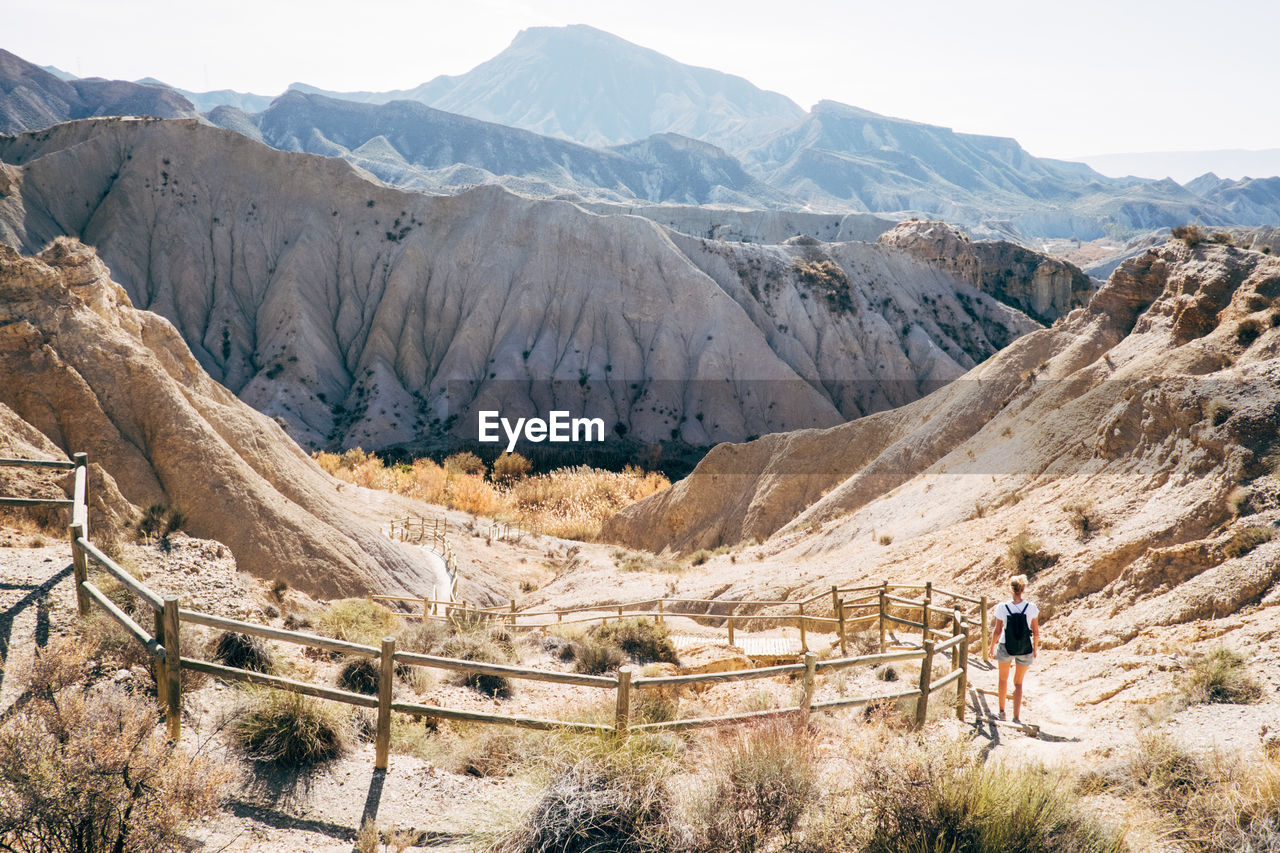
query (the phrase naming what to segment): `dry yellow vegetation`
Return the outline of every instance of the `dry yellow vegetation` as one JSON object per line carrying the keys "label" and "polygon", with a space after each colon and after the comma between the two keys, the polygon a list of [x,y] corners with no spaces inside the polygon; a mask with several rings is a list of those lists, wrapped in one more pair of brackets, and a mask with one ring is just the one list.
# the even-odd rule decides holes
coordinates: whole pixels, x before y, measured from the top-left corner
{"label": "dry yellow vegetation", "polygon": [[446,458],[441,464],[426,458],[413,462],[387,465],[377,456],[357,448],[338,454],[320,451],[312,455],[327,473],[358,486],[385,490],[430,503],[496,519],[523,523],[536,531],[563,538],[590,541],[597,537],[604,519],[625,506],[671,486],[665,475],[628,465],[621,473],[579,465],[542,474],[514,477],[511,472],[527,470],[518,454],[505,454],[495,461],[493,472],[474,454],[460,453]]}

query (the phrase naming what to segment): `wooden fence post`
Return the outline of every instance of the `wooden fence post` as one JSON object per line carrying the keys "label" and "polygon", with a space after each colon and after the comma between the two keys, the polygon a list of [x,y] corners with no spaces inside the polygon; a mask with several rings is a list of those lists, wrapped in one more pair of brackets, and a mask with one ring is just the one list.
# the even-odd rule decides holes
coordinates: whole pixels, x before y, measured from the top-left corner
{"label": "wooden fence post", "polygon": [[734,620],[731,614],[727,619],[728,646],[734,646],[735,635]]}
{"label": "wooden fence post", "polygon": [[879,653],[884,654],[887,650],[887,620],[886,583],[879,592]]}
{"label": "wooden fence post", "polygon": [[661,624],[665,624],[664,605],[664,599],[659,599],[657,603],[657,613],[658,611],[657,621]]}
{"label": "wooden fence post", "polygon": [[[952,613],[952,637],[959,635],[962,624],[962,620],[959,611],[953,608]],[[960,660],[960,650],[958,646],[952,648],[952,670],[958,669]]]}
{"label": "wooden fence post", "polygon": [[956,707],[957,719],[963,722],[965,715],[965,708],[967,692],[967,670],[968,666],[969,626],[966,620],[961,619],[962,638],[960,642],[960,668],[961,674],[958,680]]}
{"label": "wooden fence post", "polygon": [[517,605],[515,599],[510,599],[510,608],[511,616],[509,617],[510,621],[510,626],[514,631],[516,624],[516,619]]}
{"label": "wooden fence post", "polygon": [[618,734],[625,736],[628,730],[630,710],[630,699],[629,695],[633,668],[629,665],[619,667],[616,703],[615,730]]}
{"label": "wooden fence post", "polygon": [[807,638],[806,633],[806,619],[804,615],[804,604],[802,601],[798,603],[798,615],[797,620],[801,644],[803,652],[808,652]]}
{"label": "wooden fence post", "polygon": [[181,686],[181,661],[179,599],[175,596],[164,596],[163,601],[163,613],[165,661],[163,667],[166,688],[162,691],[166,696],[166,714],[169,738],[177,742],[181,735],[181,713],[182,709]]}
{"label": "wooden fence post", "polygon": [[86,554],[77,541],[84,536],[83,524],[74,523],[69,526],[69,531],[72,547],[74,575],[75,579],[78,610],[81,617],[88,616],[91,600],[81,585],[87,581],[88,566]]}
{"label": "wooden fence post", "polygon": [[390,737],[392,693],[393,694],[395,638],[388,636],[383,638],[381,645],[380,669],[378,683],[378,700],[375,742],[375,769],[387,770],[388,764]]}
{"label": "wooden fence post", "polygon": [[801,705],[803,716],[807,720],[811,713],[815,683],[815,678],[817,655],[812,652],[805,652],[804,657],[805,671],[803,676]]}
{"label": "wooden fence post", "polygon": [[[429,600],[424,596],[422,607],[422,619],[424,624],[426,623],[430,614],[430,607]],[[433,590],[433,599],[434,597],[434,588]]]}
{"label": "wooden fence post", "polygon": [[981,648],[982,660],[986,663],[989,659],[989,633],[988,610],[988,599],[985,595],[980,597],[980,612],[981,636],[982,650]]}
{"label": "wooden fence post", "polygon": [[924,656],[921,662],[921,670],[919,682],[920,696],[917,703],[916,712],[915,729],[923,728],[926,719],[929,697],[929,691],[931,684],[931,674],[934,652],[934,640],[926,639],[924,643]]}
{"label": "wooden fence post", "polygon": [[930,613],[930,602],[928,596],[922,599],[921,609],[922,635],[922,642],[930,640],[930,627],[929,623]]}
{"label": "wooden fence post", "polygon": [[153,661],[154,676],[157,684],[157,699],[163,709],[167,711],[168,703],[167,697],[168,683],[166,672],[168,662],[167,617],[164,607],[153,610],[154,622],[154,636],[157,643],[166,649],[166,654],[164,658],[156,657]]}
{"label": "wooden fence post", "polygon": [[845,609],[843,599],[838,599],[836,608],[838,619],[839,641],[842,657],[847,655],[846,622]]}

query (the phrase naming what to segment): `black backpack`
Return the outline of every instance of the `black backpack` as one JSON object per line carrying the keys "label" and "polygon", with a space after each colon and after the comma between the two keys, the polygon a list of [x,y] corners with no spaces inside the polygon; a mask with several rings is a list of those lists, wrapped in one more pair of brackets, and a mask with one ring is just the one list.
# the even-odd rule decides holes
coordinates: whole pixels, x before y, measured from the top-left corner
{"label": "black backpack", "polygon": [[1014,611],[1010,607],[1004,632],[1005,648],[1008,654],[1013,655],[1033,654],[1033,650],[1031,634],[1026,614],[1030,602],[1026,602],[1022,611]]}

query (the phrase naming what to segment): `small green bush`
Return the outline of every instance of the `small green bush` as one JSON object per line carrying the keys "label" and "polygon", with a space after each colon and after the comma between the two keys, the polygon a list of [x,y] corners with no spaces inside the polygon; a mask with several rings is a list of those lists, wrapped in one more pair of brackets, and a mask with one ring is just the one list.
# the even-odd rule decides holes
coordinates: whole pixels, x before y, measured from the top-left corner
{"label": "small green bush", "polygon": [[700,549],[692,554],[689,559],[691,566],[699,566],[705,564],[712,556],[712,552],[706,549]]}
{"label": "small green bush", "polygon": [[575,670],[580,673],[597,675],[616,670],[623,664],[624,656],[619,648],[612,643],[600,640],[592,636],[586,636],[572,641],[569,646],[572,652],[570,657],[575,663]]}
{"label": "small green bush", "polygon": [[1224,703],[1229,704],[1246,704],[1258,702],[1262,696],[1262,686],[1249,674],[1243,657],[1230,649],[1220,647],[1207,654],[1195,655],[1190,660],[1182,687],[1182,694],[1188,704]]}
{"label": "small green bush", "polygon": [[350,719],[342,714],[341,706],[290,692],[265,688],[245,690],[245,696],[235,713],[230,729],[231,738],[245,756],[254,762],[282,767],[308,768],[344,756],[351,747],[354,736]]}
{"label": "small green bush", "polygon": [[223,632],[215,642],[212,653],[213,658],[228,666],[263,673],[272,673],[275,668],[275,657],[270,647],[261,638],[233,632]]}

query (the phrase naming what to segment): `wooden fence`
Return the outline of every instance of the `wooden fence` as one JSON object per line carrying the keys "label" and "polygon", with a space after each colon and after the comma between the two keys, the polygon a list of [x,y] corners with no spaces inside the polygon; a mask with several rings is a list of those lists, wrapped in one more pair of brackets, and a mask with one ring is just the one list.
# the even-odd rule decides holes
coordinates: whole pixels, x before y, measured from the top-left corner
{"label": "wooden fence", "polygon": [[444,562],[450,585],[447,599],[452,600],[456,592],[459,577],[456,556],[447,539],[448,527],[447,521],[439,517],[428,519],[420,517],[407,517],[391,521],[389,534],[391,538],[404,542],[423,545],[438,554]]}
{"label": "wooden fence", "polygon": [[[797,663],[724,672],[667,676],[637,676],[632,666],[622,666],[616,675],[589,675],[462,660],[397,650],[395,637],[385,637],[377,647],[211,615],[181,608],[178,596],[159,596],[127,572],[89,541],[85,454],[76,454],[74,463],[0,459],[0,465],[32,465],[76,470],[72,500],[10,499],[10,506],[48,504],[72,507],[70,531],[79,614],[87,615],[96,604],[150,652],[156,669],[157,692],[172,739],[181,737],[182,694],[179,675],[184,668],[225,680],[255,684],[376,710],[375,767],[388,768],[392,712],[431,718],[542,729],[560,729],[625,734],[732,724],[774,717],[800,716],[881,702],[915,699],[915,723],[924,725],[931,695],[955,683],[955,714],[964,720],[971,625],[966,612],[933,604],[933,598],[984,603],[986,599],[972,599],[925,586],[832,587],[833,617],[812,613],[827,594],[798,602],[773,601],[729,602],[693,599],[665,599],[610,606],[608,618],[621,618],[625,612],[662,620],[672,613],[725,620],[731,643],[734,623],[754,620],[793,621],[803,633],[818,624],[835,628],[844,655],[848,629],[855,625],[879,623],[880,652],[820,661],[807,647]],[[613,724],[537,718],[456,709],[395,700],[395,666],[414,666],[596,688],[613,694]],[[378,693],[373,696],[185,657],[180,649],[180,628],[184,622],[327,651],[376,659],[379,665]],[[802,688],[797,706],[729,715],[631,724],[632,692],[779,677],[798,678]],[[896,692],[814,701],[817,674],[858,666],[919,660],[921,668],[917,685]],[[442,604],[448,615],[501,620],[521,628],[520,619],[540,618],[546,626],[601,609],[581,608],[527,612],[460,606],[452,602],[410,599],[422,603],[422,618],[435,618]],[[118,607],[87,578],[90,561],[124,585],[152,610],[153,620],[146,628]],[[920,630],[920,647],[887,647],[889,624]],[[796,607],[796,614],[738,614],[736,609],[747,606]],[[935,657],[950,653],[950,672],[936,680],[932,676]],[[919,601],[893,594],[914,589],[924,591]],[[981,637],[986,648],[986,617],[983,605]],[[919,622],[898,614],[920,612]],[[727,614],[706,611],[729,605]],[[701,605],[704,612],[684,613]],[[850,612],[873,611],[849,617]]]}

